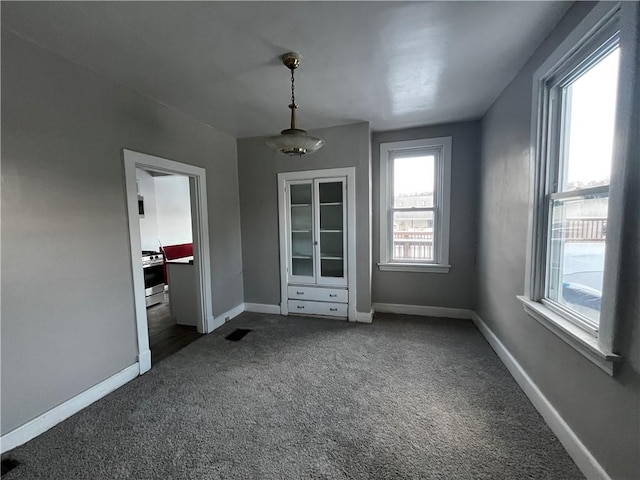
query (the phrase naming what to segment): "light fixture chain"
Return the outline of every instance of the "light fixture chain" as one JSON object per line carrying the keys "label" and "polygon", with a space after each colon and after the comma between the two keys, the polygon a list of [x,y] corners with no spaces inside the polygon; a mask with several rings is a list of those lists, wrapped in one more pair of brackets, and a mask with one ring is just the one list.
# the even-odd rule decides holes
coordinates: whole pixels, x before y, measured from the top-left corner
{"label": "light fixture chain", "polygon": [[292,105],[295,105],[295,95],[294,88],[295,90],[294,83],[294,71],[295,70],[291,69],[291,97]]}

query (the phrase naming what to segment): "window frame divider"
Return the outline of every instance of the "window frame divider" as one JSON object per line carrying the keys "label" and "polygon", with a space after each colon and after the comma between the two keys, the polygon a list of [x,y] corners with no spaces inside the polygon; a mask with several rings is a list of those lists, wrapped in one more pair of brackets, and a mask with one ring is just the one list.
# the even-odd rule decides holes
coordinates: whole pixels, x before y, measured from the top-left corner
{"label": "window frame divider", "polygon": [[605,196],[602,194],[609,194],[610,189],[610,185],[602,185],[604,186],[588,187],[579,189],[563,191],[564,192],[549,193],[549,200],[561,200],[576,197],[601,196]]}

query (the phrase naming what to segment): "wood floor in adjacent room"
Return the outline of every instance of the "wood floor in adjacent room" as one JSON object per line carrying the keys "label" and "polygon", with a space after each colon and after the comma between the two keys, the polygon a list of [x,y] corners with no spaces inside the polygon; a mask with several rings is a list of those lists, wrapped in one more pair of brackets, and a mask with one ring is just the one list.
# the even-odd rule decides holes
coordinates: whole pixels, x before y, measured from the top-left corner
{"label": "wood floor in adjacent room", "polygon": [[197,331],[196,327],[192,326],[178,325],[171,314],[170,306],[166,293],[165,295],[165,301],[147,308],[147,313],[149,340],[152,362],[154,365],[193,342],[201,336]]}

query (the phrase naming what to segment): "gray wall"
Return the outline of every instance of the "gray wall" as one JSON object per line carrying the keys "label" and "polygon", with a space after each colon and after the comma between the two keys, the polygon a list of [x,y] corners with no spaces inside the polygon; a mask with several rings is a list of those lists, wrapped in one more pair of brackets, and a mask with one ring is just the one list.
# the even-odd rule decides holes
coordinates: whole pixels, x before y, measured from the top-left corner
{"label": "gray wall", "polygon": [[139,221],[141,242],[141,246],[143,250],[158,250],[158,227],[156,203],[156,190],[154,178],[150,173],[137,167],[136,169],[136,178],[138,195],[143,197],[144,209],[144,216],[139,217]]}
{"label": "gray wall", "polygon": [[[635,142],[635,181],[629,181],[632,202],[627,213],[625,232],[625,260],[621,272],[622,284],[620,318],[620,352],[626,359],[618,374],[612,378],[571,348],[525,313],[516,296],[523,293],[524,286],[530,177],[529,162],[532,89],[532,76],[535,70],[591,8],[590,4],[576,3],[501,95],[483,119],[479,229],[479,251],[477,312],[508,349],[590,451],[614,479],[636,479],[639,471],[640,381],[638,355],[640,351],[638,297],[639,246],[638,231],[638,166],[637,134],[630,140]],[[637,14],[626,24],[635,23],[636,30],[640,24]],[[637,81],[635,107],[639,105]],[[639,129],[636,116],[635,133]]]}
{"label": "gray wall", "polygon": [[64,60],[3,30],[2,37],[2,282],[1,369],[2,435],[136,362],[136,335],[122,155],[122,147],[204,167],[207,171],[214,315],[227,310],[243,302],[238,186],[235,139],[185,117],[126,88]]}
{"label": "gray wall", "polygon": [[180,175],[153,176],[156,196],[157,221],[158,234],[156,238],[156,245],[160,242],[163,246],[184,244],[193,242],[192,214],[191,202],[190,181],[189,177]]}
{"label": "gray wall", "polygon": [[[475,273],[477,183],[480,149],[480,123],[476,121],[394,131],[374,133],[372,137],[373,203],[373,258],[372,297],[374,303],[385,303],[472,309],[475,302]],[[379,242],[380,143],[384,143],[420,139],[441,137],[452,136],[452,146],[450,236],[450,263],[452,267],[448,273],[396,272],[380,271],[377,266],[380,257]]]}
{"label": "gray wall", "polygon": [[371,307],[370,272],[371,258],[369,238],[370,234],[370,134],[368,122],[316,130],[313,134],[324,139],[326,143],[318,152],[303,158],[289,158],[273,152],[264,145],[264,137],[255,137],[238,140],[238,161],[240,192],[245,302],[275,305],[280,305],[280,289],[278,221],[277,173],[282,172],[347,167],[356,167],[356,219],[357,311],[369,313]]}

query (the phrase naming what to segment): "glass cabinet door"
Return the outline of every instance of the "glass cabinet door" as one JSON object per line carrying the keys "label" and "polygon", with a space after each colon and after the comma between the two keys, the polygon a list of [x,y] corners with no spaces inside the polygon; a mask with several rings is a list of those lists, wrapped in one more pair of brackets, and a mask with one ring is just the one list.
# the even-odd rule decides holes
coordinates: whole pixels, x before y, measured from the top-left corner
{"label": "glass cabinet door", "polygon": [[313,228],[314,224],[313,209],[313,184],[310,182],[306,183],[293,183],[289,185],[290,225],[290,275],[300,281],[312,283],[315,277],[314,258],[314,241]]}
{"label": "glass cabinet door", "polygon": [[317,180],[318,228],[318,247],[319,267],[318,278],[320,283],[336,285],[344,284],[346,280],[346,272],[345,251],[346,247],[345,224],[346,213],[345,208],[345,183],[343,179]]}

